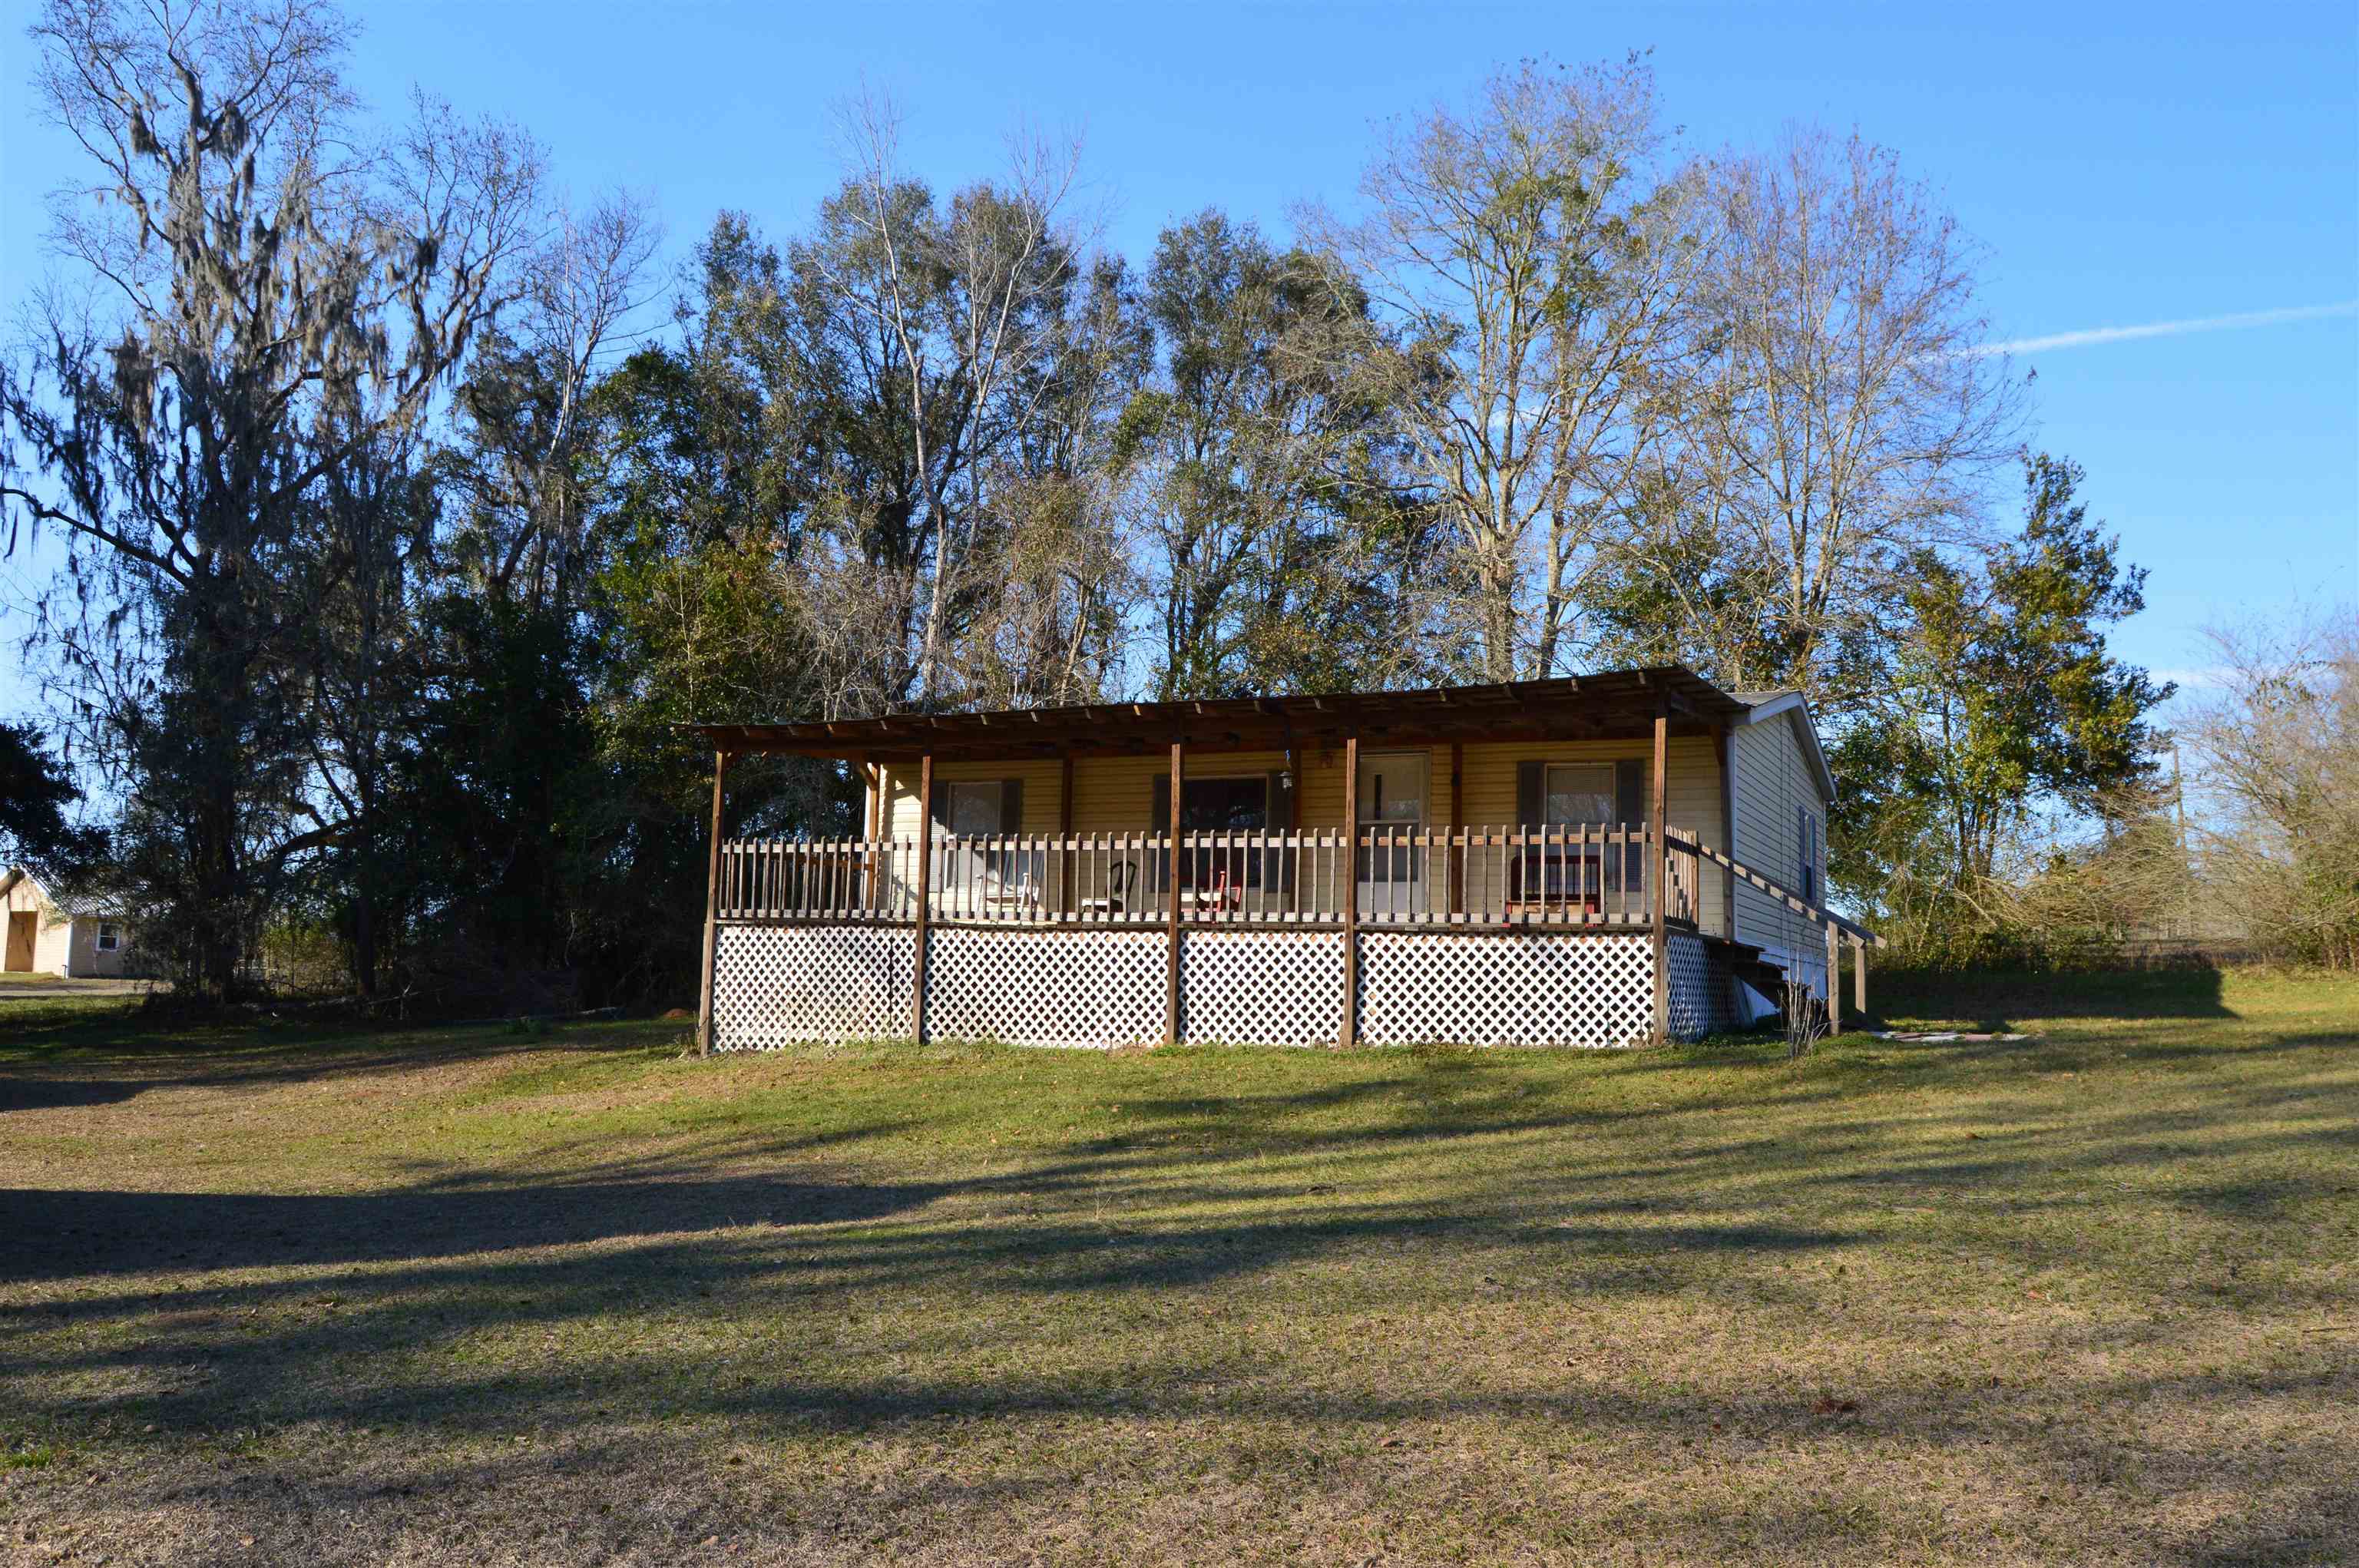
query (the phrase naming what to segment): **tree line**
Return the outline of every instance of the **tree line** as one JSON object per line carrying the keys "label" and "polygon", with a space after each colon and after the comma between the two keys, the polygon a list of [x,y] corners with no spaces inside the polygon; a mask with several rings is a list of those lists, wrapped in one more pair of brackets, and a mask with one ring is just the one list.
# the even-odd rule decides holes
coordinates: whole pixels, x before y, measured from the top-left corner
{"label": "tree line", "polygon": [[[674,272],[643,200],[566,201],[529,133],[419,95],[397,117],[358,103],[345,78],[354,24],[322,0],[51,0],[34,26],[38,99],[85,157],[52,206],[60,273],[0,372],[0,480],[10,544],[45,531],[65,547],[27,640],[56,701],[50,747],[103,785],[104,839],[25,843],[125,890],[183,995],[234,996],[264,951],[301,949],[363,996],[667,997],[687,985],[702,892],[699,802],[710,762],[677,743],[670,724],[1519,679],[1676,659],[1732,687],[1806,690],[1842,755],[1835,881],[1867,914],[1935,927],[2058,822],[2153,813],[2160,686],[2108,652],[2107,628],[2139,608],[2142,574],[2077,502],[2078,467],[2028,448],[2027,384],[1986,348],[1972,243],[1894,155],[1858,137],[1797,130],[1766,148],[1688,151],[1664,128],[1647,62],[1504,67],[1470,98],[1392,121],[1349,201],[1305,206],[1284,238],[1213,207],[1169,223],[1143,257],[1103,245],[1077,202],[1078,147],[1017,137],[988,175],[942,190],[903,165],[889,103],[847,104],[842,182],[791,232],[723,212]],[[733,829],[851,833],[858,780],[830,764],[769,758],[737,774]],[[60,774],[21,731],[22,768]]]}

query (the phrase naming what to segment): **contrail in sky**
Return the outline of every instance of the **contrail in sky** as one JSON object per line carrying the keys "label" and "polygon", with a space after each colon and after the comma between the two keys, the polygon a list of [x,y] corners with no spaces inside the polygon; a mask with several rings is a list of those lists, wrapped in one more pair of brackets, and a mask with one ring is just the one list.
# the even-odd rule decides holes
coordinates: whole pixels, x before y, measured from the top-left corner
{"label": "contrail in sky", "polygon": [[2359,313],[2359,299],[2335,303],[2279,309],[2128,326],[2089,329],[2017,339],[1979,346],[1965,352],[1979,356],[2084,346],[2129,340],[2277,324]]}

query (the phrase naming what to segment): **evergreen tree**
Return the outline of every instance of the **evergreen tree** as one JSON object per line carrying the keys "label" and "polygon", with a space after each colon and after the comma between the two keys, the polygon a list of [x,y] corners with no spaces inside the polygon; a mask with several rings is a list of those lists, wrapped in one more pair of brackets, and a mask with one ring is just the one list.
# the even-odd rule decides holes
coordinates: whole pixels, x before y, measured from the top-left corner
{"label": "evergreen tree", "polygon": [[1832,761],[1846,784],[1831,834],[1836,879],[1872,907],[1906,916],[1960,911],[1959,900],[2004,869],[2003,856],[2049,813],[2094,813],[2152,777],[2157,736],[2149,716],[2176,690],[2110,653],[2108,628],[2143,607],[2144,570],[2121,562],[2117,546],[2076,497],[2083,471],[2071,461],[2036,454],[2024,461],[2024,519],[2020,532],[1963,565],[1922,550],[1910,558],[1884,679],[1871,705],[1839,735]]}

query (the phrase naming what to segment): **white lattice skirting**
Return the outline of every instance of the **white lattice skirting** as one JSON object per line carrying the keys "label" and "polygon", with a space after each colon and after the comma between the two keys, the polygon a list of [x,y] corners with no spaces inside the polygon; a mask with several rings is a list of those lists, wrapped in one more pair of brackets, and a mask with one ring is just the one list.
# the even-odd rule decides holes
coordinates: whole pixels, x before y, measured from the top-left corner
{"label": "white lattice skirting", "polygon": [[1693,935],[1672,933],[1667,937],[1667,964],[1669,978],[1669,1031],[1674,1039],[1693,1040],[1735,1028],[1734,975],[1718,950]]}
{"label": "white lattice skirting", "polygon": [[1188,931],[1182,935],[1181,1036],[1188,1043],[1327,1045],[1336,1042],[1341,1030],[1344,940],[1341,932],[1253,931]]}
{"label": "white lattice skirting", "polygon": [[1365,932],[1361,939],[1360,1035],[1369,1044],[1437,1043],[1621,1046],[1641,1040],[1652,1032],[1652,962],[1649,938],[1632,934],[1583,935]]}
{"label": "white lattice skirting", "polygon": [[948,927],[929,933],[927,1034],[938,1040],[995,1040],[1007,1044],[1105,1047],[1160,1043],[1164,1031],[1166,932],[1153,931],[999,931]]}
{"label": "white lattice skirting", "polygon": [[915,945],[911,930],[845,926],[759,927],[723,925],[717,934],[713,994],[714,1042],[718,1050],[772,1049],[790,1044],[905,1038],[910,1033]]}
{"label": "white lattice skirting", "polygon": [[[1652,949],[1646,934],[1366,931],[1360,936],[1358,1034],[1368,1044],[1449,1043],[1615,1047],[1644,1040],[1652,1031]],[[1163,1039],[1167,934],[1159,931],[992,930],[950,927],[929,933],[927,1034],[937,1040],[995,1040],[1012,1044],[1097,1047],[1158,1043]],[[915,937],[907,928],[723,926],[718,934],[714,984],[715,1046],[726,1050],[764,1049],[797,1043],[906,1038],[909,1031]],[[1340,932],[1194,931],[1181,937],[1180,1038],[1191,1043],[1326,1045],[1340,1033],[1344,939]],[[1718,952],[1697,937],[1675,932],[1668,941],[1672,1034],[1690,1039],[1729,1026],[1734,992]]]}

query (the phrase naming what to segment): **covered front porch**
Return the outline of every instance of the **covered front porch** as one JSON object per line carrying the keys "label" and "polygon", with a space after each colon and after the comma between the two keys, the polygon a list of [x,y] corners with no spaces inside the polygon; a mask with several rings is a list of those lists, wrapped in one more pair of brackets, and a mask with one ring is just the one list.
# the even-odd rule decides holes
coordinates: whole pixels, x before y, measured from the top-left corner
{"label": "covered front porch", "polygon": [[[1827,923],[1830,943],[1865,937],[1728,855],[1730,731],[1745,704],[1674,667],[1567,681],[1423,691],[1143,704],[772,726],[696,726],[717,751],[702,1034],[707,1050],[865,1038],[984,1038],[1040,1044],[1417,1042],[1613,1045],[1701,1034],[1745,1020],[1742,979],[1768,985],[1759,952],[1736,931],[1740,879]],[[730,757],[759,750],[849,759],[865,781],[861,837],[723,839],[722,792]]]}

